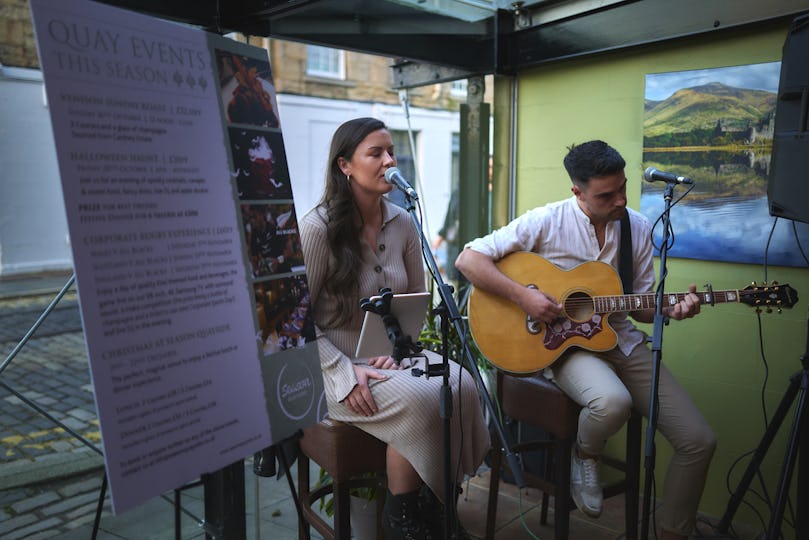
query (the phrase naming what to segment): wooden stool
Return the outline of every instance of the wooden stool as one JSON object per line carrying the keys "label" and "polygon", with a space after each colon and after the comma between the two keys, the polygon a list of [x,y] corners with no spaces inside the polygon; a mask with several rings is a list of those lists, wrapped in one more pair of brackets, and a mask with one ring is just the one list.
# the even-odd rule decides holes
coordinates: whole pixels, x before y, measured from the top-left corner
{"label": "wooden stool", "polygon": [[[352,488],[377,486],[377,538],[382,538],[381,514],[385,496],[386,444],[353,425],[326,418],[322,421],[303,430],[303,435],[299,442],[301,451],[298,464],[298,494],[304,522],[299,524],[299,539],[306,540],[310,539],[310,526],[315,528],[327,540],[349,540],[351,536],[349,505],[349,492]],[[332,483],[310,491],[309,460],[321,466],[332,477]],[[333,527],[328,524],[312,506],[327,494],[333,495],[334,515]]]}
{"label": "wooden stool", "polygon": [[[576,440],[580,407],[552,382],[540,374],[523,377],[497,372],[497,396],[504,416],[544,430],[551,436],[551,440],[531,441],[516,444],[512,451],[537,450],[546,449],[545,471],[542,477],[524,471],[526,485],[542,490],[541,523],[546,525],[549,496],[554,495],[554,528],[556,540],[567,540],[569,531],[569,511],[576,508],[570,495],[571,452]],[[602,464],[624,471],[624,478],[604,487],[604,499],[625,492],[626,501],[625,523],[627,540],[637,540],[641,441],[641,417],[634,409],[627,425],[626,456],[624,462],[605,456],[601,458]],[[502,443],[494,436],[492,454],[492,465],[485,539],[491,540],[494,536],[502,455]]]}

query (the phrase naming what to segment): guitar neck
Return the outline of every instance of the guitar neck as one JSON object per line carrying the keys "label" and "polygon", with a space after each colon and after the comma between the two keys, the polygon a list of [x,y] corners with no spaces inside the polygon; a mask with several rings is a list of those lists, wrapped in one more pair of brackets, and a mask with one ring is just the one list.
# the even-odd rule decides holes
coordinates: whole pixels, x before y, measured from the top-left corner
{"label": "guitar neck", "polygon": [[[643,294],[635,294],[608,296],[597,296],[593,297],[595,312],[599,313],[622,312],[650,309],[655,308],[657,303],[657,295],[653,293],[645,293]],[[705,291],[695,292],[703,305],[711,305],[719,303],[740,302],[740,290],[724,290],[722,291]],[[663,293],[663,306],[672,306],[683,300],[688,293]]]}

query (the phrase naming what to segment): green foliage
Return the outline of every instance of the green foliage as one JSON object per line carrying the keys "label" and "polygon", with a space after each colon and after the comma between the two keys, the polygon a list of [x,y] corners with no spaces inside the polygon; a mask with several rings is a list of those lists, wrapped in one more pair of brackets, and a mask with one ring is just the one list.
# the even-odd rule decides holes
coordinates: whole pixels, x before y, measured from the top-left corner
{"label": "green foliage", "polygon": [[749,146],[745,141],[747,134],[744,132],[727,132],[717,136],[714,129],[694,129],[690,131],[680,132],[670,132],[665,134],[654,136],[644,136],[643,144],[645,148],[666,148],[689,147],[718,147],[738,145],[741,146]]}
{"label": "green foliage", "polygon": [[[441,317],[430,312],[427,316],[418,340],[424,348],[443,356],[443,342],[440,324]],[[461,339],[456,330],[455,326],[450,322],[447,339],[449,352],[448,356],[450,360],[454,361],[466,367],[462,359],[463,352]],[[480,371],[484,374],[490,369],[490,365],[473,341],[472,337],[468,334],[467,339],[470,352]],[[459,310],[462,316],[466,315],[469,296],[472,286],[467,283],[460,287],[459,292],[456,296]],[[440,302],[440,297],[434,293],[434,282],[430,282],[430,292],[436,300]],[[462,326],[466,327],[465,321]]]}
{"label": "green foliage", "polygon": [[[362,487],[352,488],[349,492],[349,494],[369,501],[375,501],[378,493],[378,486],[374,485],[370,487]],[[333,517],[334,513],[334,504],[333,495],[330,494],[319,499],[319,507],[321,511],[325,512],[328,517]],[[319,473],[318,480],[313,488],[313,491],[327,485],[332,484],[333,480],[326,470],[321,467]],[[362,478],[374,478],[373,473],[366,473]]]}

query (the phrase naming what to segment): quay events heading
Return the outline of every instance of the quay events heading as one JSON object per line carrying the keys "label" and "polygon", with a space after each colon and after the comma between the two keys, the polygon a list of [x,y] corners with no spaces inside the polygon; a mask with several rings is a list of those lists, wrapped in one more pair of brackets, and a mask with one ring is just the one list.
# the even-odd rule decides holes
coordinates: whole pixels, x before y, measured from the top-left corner
{"label": "quay events heading", "polygon": [[102,28],[66,17],[49,19],[45,27],[48,33],[46,37],[54,46],[48,48],[49,54],[55,55],[55,62],[60,70],[85,77],[99,77],[121,81],[151,84],[158,86],[205,90],[210,84],[208,77],[211,72],[209,68],[210,54],[206,48],[196,48],[180,42],[167,42],[159,38],[120,29]]}

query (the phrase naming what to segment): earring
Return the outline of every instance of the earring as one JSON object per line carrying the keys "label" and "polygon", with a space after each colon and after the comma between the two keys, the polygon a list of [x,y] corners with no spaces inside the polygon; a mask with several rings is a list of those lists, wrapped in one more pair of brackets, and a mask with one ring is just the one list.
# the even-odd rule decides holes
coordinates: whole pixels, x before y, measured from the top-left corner
{"label": "earring", "polygon": [[347,183],[350,183],[351,179],[351,178],[350,174],[346,174]]}

